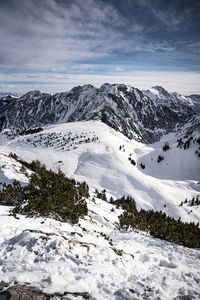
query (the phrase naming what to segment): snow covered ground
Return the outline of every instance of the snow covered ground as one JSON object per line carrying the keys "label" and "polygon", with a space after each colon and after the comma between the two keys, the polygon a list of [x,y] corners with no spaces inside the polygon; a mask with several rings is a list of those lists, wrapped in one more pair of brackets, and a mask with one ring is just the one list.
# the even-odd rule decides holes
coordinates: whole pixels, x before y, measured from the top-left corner
{"label": "snow covered ground", "polygon": [[[19,220],[9,215],[9,207],[0,206],[0,281],[27,283],[48,293],[61,292],[88,292],[92,299],[121,299],[200,299],[200,250],[191,249],[154,238],[142,233],[119,231],[117,223],[121,211],[109,203],[98,199],[88,201],[89,214],[75,226],[48,218],[30,218],[20,215]],[[15,153],[22,159],[28,161],[38,159],[54,170],[62,169],[68,176],[80,181],[85,181],[89,184],[91,193],[96,189],[106,189],[108,198],[112,196],[117,197],[124,195],[130,195],[134,197],[138,208],[161,210],[176,218],[180,217],[184,221],[200,222],[200,206],[180,205],[180,202],[200,194],[199,173],[199,157],[195,155],[196,145],[192,145],[188,150],[177,148],[177,137],[173,134],[167,136],[158,143],[148,146],[128,139],[99,121],[69,123],[46,127],[42,132],[24,136],[17,137],[11,140],[7,139],[5,135],[1,134],[0,139],[0,182],[9,182],[13,179],[18,179],[23,183],[27,183],[27,177],[22,173],[20,164],[6,155],[11,152]],[[167,140],[171,148],[165,152],[161,149]],[[157,158],[159,154],[164,156],[164,160],[157,164]],[[145,170],[140,167],[141,161],[145,166]],[[130,158],[135,161],[136,165],[131,164]],[[75,299],[70,295],[67,299]]]}
{"label": "snow covered ground", "polygon": [[[23,216],[18,220],[9,215],[9,207],[0,206],[0,226],[1,230],[0,243],[0,278],[7,282],[28,283],[48,293],[61,292],[88,292],[92,299],[192,299],[200,299],[200,255],[199,250],[190,249],[134,232],[126,232],[117,230],[118,217],[120,210],[111,211],[112,205],[96,198],[95,203],[88,200],[89,215],[76,226],[46,218],[27,218]],[[107,239],[112,240],[112,245]],[[106,239],[102,234],[106,235]]]}
{"label": "snow covered ground", "polygon": [[[35,134],[17,137],[13,140],[8,140],[1,134],[0,138],[1,148],[4,153],[14,152],[23,160],[30,161],[34,159],[38,159],[45,163],[48,168],[55,170],[62,169],[67,176],[72,177],[79,181],[85,181],[89,184],[90,188],[106,189],[109,196],[120,197],[124,195],[130,195],[134,197],[138,208],[160,210],[164,211],[171,216],[177,219],[180,217],[183,221],[188,222],[193,221],[198,222],[200,218],[200,208],[196,206],[192,207],[187,205],[180,206],[180,203],[187,198],[189,200],[200,194],[200,158],[194,153],[198,147],[197,143],[186,150],[177,148],[177,138],[174,133],[166,136],[159,142],[153,145],[148,146],[129,139],[99,121],[87,121],[81,122],[61,124],[47,127],[41,132]],[[165,152],[161,149],[168,140],[171,148]],[[158,155],[162,155],[164,158],[159,164],[157,161]],[[136,162],[136,166],[132,165],[129,158]],[[140,165],[141,161],[145,166],[143,170]]]}
{"label": "snow covered ground", "polygon": [[[20,181],[20,182],[25,184],[28,183],[28,179],[27,176],[25,176],[21,170],[22,165],[14,159],[10,157],[5,153],[0,152],[0,182],[3,183],[7,183],[5,184],[11,183],[14,179]],[[30,175],[31,172],[27,170]]]}

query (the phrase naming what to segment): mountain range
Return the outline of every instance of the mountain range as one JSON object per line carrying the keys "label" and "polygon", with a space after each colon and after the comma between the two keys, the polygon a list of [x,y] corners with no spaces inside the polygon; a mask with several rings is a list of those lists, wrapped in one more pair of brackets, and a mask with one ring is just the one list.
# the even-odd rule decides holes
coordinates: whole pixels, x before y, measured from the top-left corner
{"label": "mountain range", "polygon": [[[175,243],[169,234],[174,233],[176,226],[180,226],[180,231],[175,233],[175,239],[185,230],[181,226],[182,222],[199,232],[200,212],[200,134],[199,95],[185,96],[175,93],[168,92],[159,85],[144,91],[121,84],[105,84],[98,88],[88,85],[75,87],[71,91],[52,95],[33,90],[20,97],[4,96],[0,102],[0,173],[1,191],[7,184],[7,189],[12,191],[12,184],[16,185],[18,192],[29,184],[31,175],[36,175],[35,180],[42,178],[28,167],[31,161],[38,160],[52,173],[65,174],[74,183],[87,182],[90,196],[85,198],[88,210],[87,214],[79,218],[77,224],[72,224],[51,214],[40,216],[37,211],[30,216],[25,211],[13,215],[11,206],[6,206],[0,197],[0,299],[45,299],[83,299],[100,300],[171,299],[175,300],[192,299],[199,300],[200,294],[199,280],[200,276],[199,249],[189,248],[180,243]],[[127,210],[118,204],[120,198],[128,204],[134,203],[137,211],[149,211],[153,216],[152,220],[161,228],[159,216],[161,215],[167,223],[172,218],[171,227],[167,229],[168,238],[152,235],[152,229],[145,230],[120,227],[121,216],[126,216]],[[46,200],[40,199],[44,205],[51,206],[48,182],[44,180]],[[190,244],[192,230],[188,230],[186,239]],[[199,243],[198,234],[195,243]],[[128,211],[128,218],[133,217]],[[15,180],[21,184],[20,189]],[[22,207],[27,206],[24,200]]]}
{"label": "mountain range", "polygon": [[88,85],[75,87],[70,91],[53,95],[42,93],[38,91],[32,91],[18,98],[5,98],[0,107],[0,130],[6,128],[23,130],[33,127],[40,127],[45,125],[88,120],[100,120],[129,138],[148,143],[152,143],[159,140],[163,135],[176,130],[190,121],[195,124],[198,122],[197,117],[196,101],[193,101],[194,97],[185,97],[177,93],[169,93],[164,88],[157,86],[145,91],[140,91],[139,89],[120,84],[105,84],[98,88]]}

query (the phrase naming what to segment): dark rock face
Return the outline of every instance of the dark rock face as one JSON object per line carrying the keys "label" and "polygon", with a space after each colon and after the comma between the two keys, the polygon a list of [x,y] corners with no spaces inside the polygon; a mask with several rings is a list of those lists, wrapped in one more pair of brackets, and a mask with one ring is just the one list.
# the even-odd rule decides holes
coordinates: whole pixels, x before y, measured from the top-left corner
{"label": "dark rock face", "polygon": [[144,92],[132,87],[120,84],[104,84],[98,89],[90,85],[80,86],[74,88],[68,92],[53,95],[41,93],[38,91],[33,91],[26,94],[19,98],[14,99],[6,105],[0,106],[0,130],[6,128],[23,130],[33,127],[39,127],[50,124],[88,120],[100,120],[107,124],[111,127],[121,132],[129,138],[138,140],[147,143],[158,141],[162,135],[174,130],[177,126],[181,126],[188,122],[196,114],[189,102],[181,100],[181,95],[174,93],[169,93],[161,87],[154,88],[158,93],[156,100],[149,91]]}
{"label": "dark rock face", "polygon": [[193,102],[195,107],[195,111],[200,114],[200,94],[194,94],[187,97],[190,98]]}
{"label": "dark rock face", "polygon": [[0,282],[0,300],[49,300],[55,297],[57,298],[55,299],[65,300],[70,299],[66,296],[69,295],[76,297],[80,297],[83,299],[87,300],[91,299],[90,295],[86,292],[81,293],[77,292],[78,293],[65,292],[64,294],[54,293],[56,294],[51,294],[43,293],[39,291],[34,288],[27,285],[21,285],[17,284],[10,287],[7,286],[9,285],[3,282]]}
{"label": "dark rock face", "polygon": [[13,100],[17,98],[9,95],[8,95],[1,97],[0,95],[0,110],[2,108],[10,103],[11,103],[12,99]]}
{"label": "dark rock face", "polygon": [[46,295],[33,289],[33,288],[27,286],[19,285],[18,284],[11,287],[8,287],[8,284],[1,282],[0,285],[0,300],[46,300],[51,298],[49,296],[47,299]]}

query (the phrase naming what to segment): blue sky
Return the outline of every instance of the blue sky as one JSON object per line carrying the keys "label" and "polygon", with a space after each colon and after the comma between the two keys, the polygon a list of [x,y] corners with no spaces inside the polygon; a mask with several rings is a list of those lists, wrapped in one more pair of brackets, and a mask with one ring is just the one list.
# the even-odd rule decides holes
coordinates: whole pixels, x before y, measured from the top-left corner
{"label": "blue sky", "polygon": [[90,83],[97,87],[105,82],[116,83],[125,83],[143,89],[156,85],[161,85],[171,91],[177,91],[184,94],[200,93],[200,0],[76,0],[0,0],[0,91],[12,91],[25,92],[29,90],[36,89],[47,92],[67,91],[74,86]]}

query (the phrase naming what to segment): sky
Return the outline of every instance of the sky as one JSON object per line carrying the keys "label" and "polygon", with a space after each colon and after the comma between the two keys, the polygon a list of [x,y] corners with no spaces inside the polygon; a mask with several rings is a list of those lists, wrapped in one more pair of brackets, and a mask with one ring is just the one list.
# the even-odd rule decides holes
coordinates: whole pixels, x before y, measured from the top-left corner
{"label": "sky", "polygon": [[105,83],[124,83],[142,89],[146,89],[158,84],[170,91],[175,91],[187,95],[194,93],[200,93],[200,0],[194,0],[46,0],[0,0],[0,91],[9,91],[21,93],[36,89],[41,91],[50,93],[66,91],[77,85],[91,84],[98,87]]}

